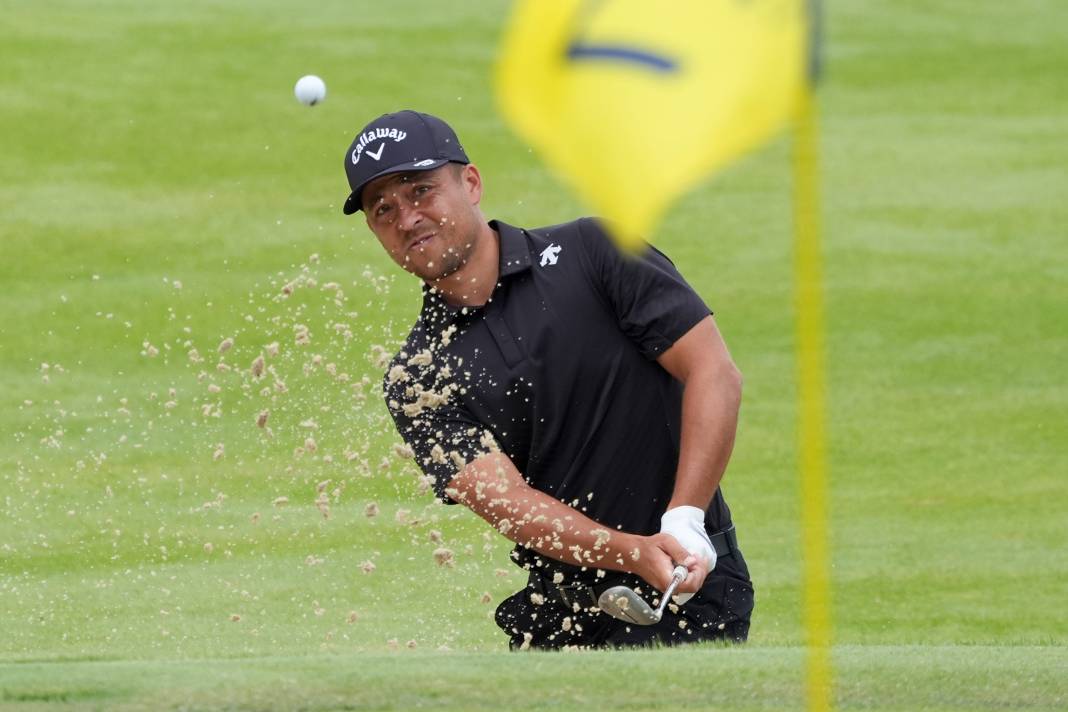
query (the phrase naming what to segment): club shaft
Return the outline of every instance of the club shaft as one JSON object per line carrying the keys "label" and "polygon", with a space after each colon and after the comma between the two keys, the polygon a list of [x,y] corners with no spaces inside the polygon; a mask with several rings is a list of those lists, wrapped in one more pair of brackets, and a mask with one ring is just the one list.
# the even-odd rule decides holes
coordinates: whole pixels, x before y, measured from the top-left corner
{"label": "club shaft", "polygon": [[685,576],[685,574],[681,574],[676,573],[672,578],[668,588],[665,592],[659,605],[654,614],[659,621],[671,597]]}

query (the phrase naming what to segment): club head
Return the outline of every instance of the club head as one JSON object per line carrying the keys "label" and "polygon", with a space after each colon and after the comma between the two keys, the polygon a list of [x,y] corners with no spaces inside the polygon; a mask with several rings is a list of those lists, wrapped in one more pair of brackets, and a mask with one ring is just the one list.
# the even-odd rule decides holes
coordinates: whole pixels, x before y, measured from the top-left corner
{"label": "club head", "polygon": [[687,574],[687,568],[677,564],[673,571],[671,581],[666,591],[661,597],[659,607],[654,609],[639,595],[633,589],[621,585],[608,588],[598,597],[598,606],[601,610],[618,619],[640,625],[653,625],[660,621],[667,603]]}
{"label": "club head", "polygon": [[661,611],[652,608],[645,600],[629,587],[619,585],[611,587],[602,592],[598,599],[598,607],[606,613],[620,620],[639,625],[653,625],[661,620]]}

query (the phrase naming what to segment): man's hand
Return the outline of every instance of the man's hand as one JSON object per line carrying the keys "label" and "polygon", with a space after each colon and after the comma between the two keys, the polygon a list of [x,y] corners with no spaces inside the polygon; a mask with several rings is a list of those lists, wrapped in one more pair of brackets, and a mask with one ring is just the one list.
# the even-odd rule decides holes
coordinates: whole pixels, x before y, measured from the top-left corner
{"label": "man's hand", "polygon": [[669,534],[661,533],[646,537],[641,537],[640,555],[631,571],[662,592],[668,588],[676,564],[686,566],[688,574],[676,590],[676,596],[687,593],[687,598],[700,589],[709,571],[708,565],[704,559],[693,555],[674,537]]}
{"label": "man's hand", "polygon": [[[697,507],[689,506],[680,506],[668,510],[662,517],[661,533],[672,535],[692,555],[703,560],[706,566],[706,573],[715,568],[717,557],[704,525],[705,512]],[[676,595],[680,603],[684,603],[692,597],[692,592],[681,592]]]}

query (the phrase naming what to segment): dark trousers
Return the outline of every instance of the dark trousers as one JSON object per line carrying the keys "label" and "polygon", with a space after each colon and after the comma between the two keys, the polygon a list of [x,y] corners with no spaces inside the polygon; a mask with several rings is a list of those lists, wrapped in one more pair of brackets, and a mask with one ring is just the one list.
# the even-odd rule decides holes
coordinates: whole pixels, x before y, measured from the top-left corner
{"label": "dark trousers", "polygon": [[504,600],[496,609],[495,621],[509,636],[511,649],[561,649],[566,647],[601,648],[682,644],[705,641],[744,642],[747,638],[754,601],[754,593],[746,565],[739,550],[720,558],[716,567],[706,579],[702,589],[683,605],[669,604],[661,620],[655,625],[641,626],[619,620],[597,610],[595,601],[600,592],[613,585],[627,585],[639,591],[652,606],[661,594],[638,578],[631,575],[610,573],[587,591],[568,589],[562,597],[554,584],[532,573],[525,588]]}

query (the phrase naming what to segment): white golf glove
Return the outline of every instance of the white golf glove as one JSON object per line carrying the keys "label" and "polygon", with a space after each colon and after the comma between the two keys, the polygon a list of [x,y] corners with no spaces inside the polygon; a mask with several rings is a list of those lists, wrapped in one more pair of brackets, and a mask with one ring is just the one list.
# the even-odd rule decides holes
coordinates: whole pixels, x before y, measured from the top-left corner
{"label": "white golf glove", "polygon": [[[661,524],[661,533],[669,534],[678,540],[680,544],[695,556],[703,558],[708,562],[708,572],[712,571],[716,564],[717,558],[704,525],[705,512],[699,508],[692,506],[679,506],[669,510],[662,515]],[[676,594],[675,599],[681,604],[687,602],[693,595],[692,593]]]}

